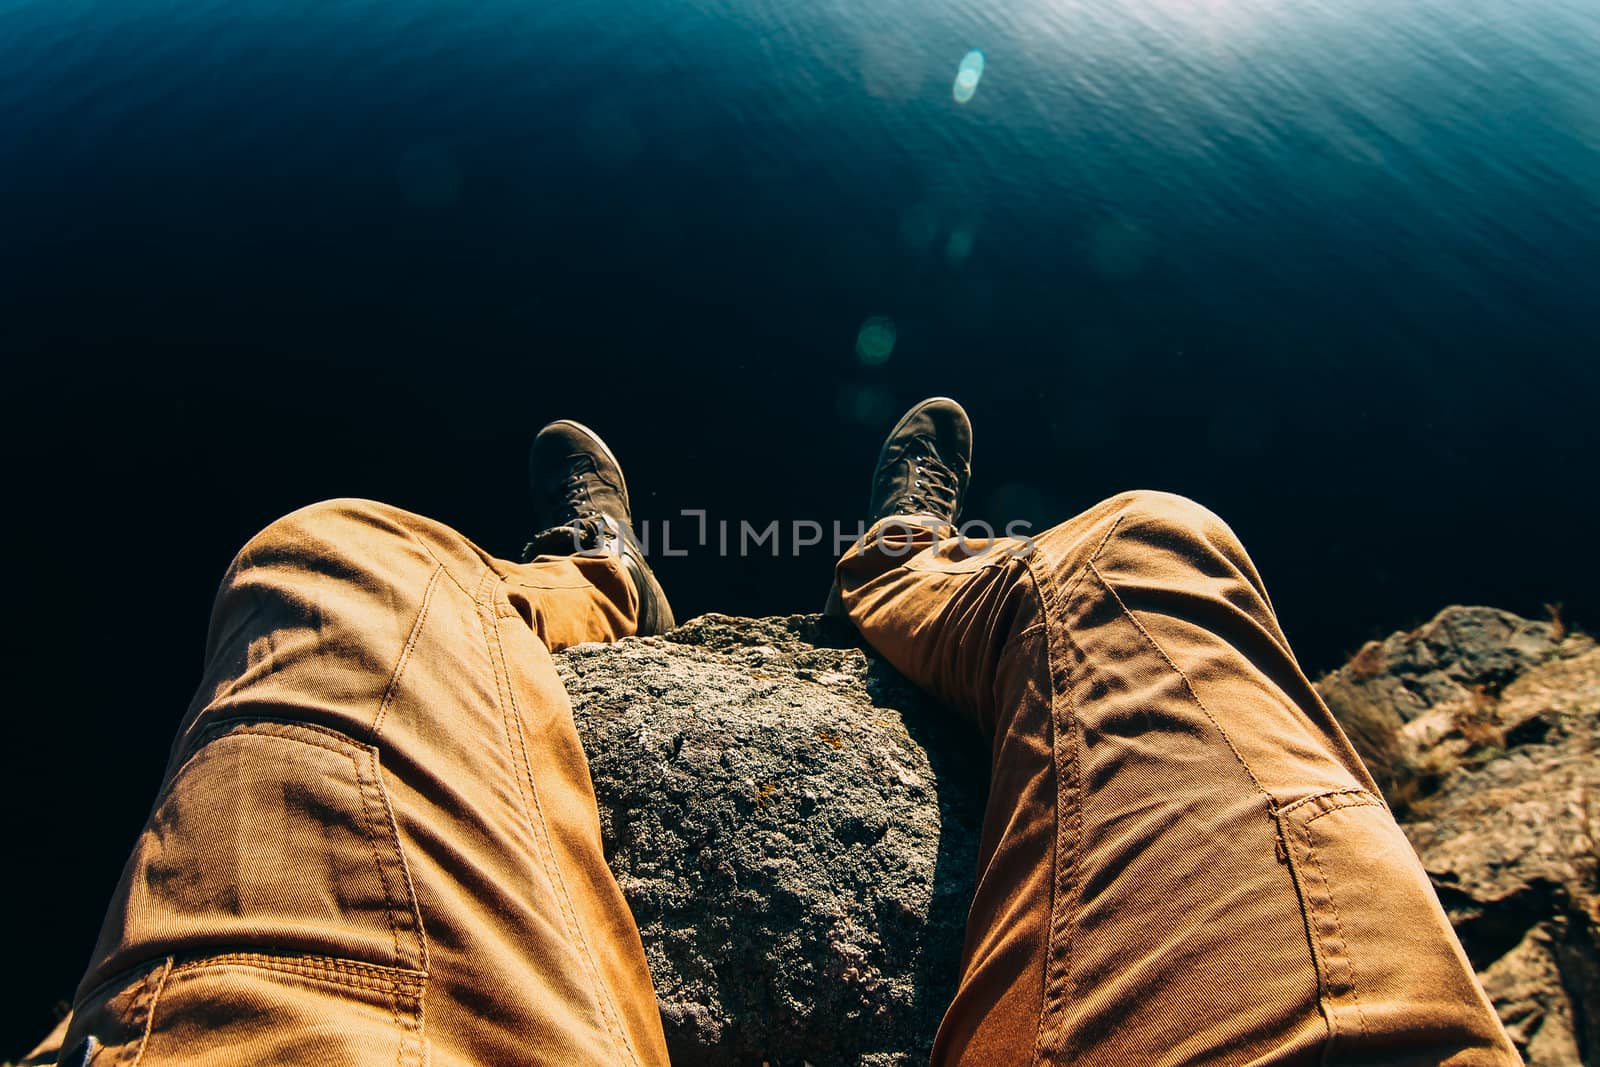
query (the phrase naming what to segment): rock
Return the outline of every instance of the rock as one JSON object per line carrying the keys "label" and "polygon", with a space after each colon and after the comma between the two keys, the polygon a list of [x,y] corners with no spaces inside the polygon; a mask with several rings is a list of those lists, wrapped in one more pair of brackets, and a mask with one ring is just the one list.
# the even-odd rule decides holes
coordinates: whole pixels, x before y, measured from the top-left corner
{"label": "rock", "polygon": [[1558,620],[1535,622],[1493,609],[1455,607],[1417,629],[1369,644],[1346,666],[1326,676],[1317,686],[1383,784],[1495,1006],[1530,1066],[1545,1067],[1600,1063],[1600,869],[1596,856],[1600,806],[1600,650],[1590,638],[1565,632]]}
{"label": "rock", "polygon": [[751,620],[709,615],[664,636],[573,648],[556,657],[590,761],[608,857],[641,930],[675,1064],[926,1064],[939,1019],[954,989],[967,910],[973,888],[987,771],[987,747],[976,730],[911,688],[893,669],[865,651],[851,627],[815,616]]}

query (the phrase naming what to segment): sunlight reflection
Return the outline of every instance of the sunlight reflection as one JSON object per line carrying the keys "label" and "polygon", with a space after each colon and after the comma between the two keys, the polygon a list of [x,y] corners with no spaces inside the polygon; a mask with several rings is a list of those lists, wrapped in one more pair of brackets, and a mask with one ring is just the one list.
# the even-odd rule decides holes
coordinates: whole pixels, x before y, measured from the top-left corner
{"label": "sunlight reflection", "polygon": [[967,53],[960,62],[952,91],[955,102],[965,104],[971,101],[975,95],[980,80],[984,71],[985,61],[982,52],[975,49]]}

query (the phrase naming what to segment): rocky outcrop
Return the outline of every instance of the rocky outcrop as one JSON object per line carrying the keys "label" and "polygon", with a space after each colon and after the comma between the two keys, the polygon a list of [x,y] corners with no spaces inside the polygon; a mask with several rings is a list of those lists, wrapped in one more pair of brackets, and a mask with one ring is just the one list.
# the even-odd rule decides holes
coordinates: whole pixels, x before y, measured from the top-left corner
{"label": "rocky outcrop", "polygon": [[751,620],[706,615],[662,637],[575,648],[556,656],[590,760],[609,859],[641,928],[673,1060],[685,1064],[925,1064],[939,1019],[954,989],[986,788],[987,750],[978,732],[918,693],[882,661],[866,653],[851,627],[814,616]]}
{"label": "rocky outcrop", "polygon": [[1600,871],[1596,857],[1600,805],[1600,649],[1586,636],[1567,633],[1557,619],[1539,623],[1488,608],[1449,608],[1423,626],[1365,646],[1348,665],[1322,678],[1319,688],[1384,786],[1500,1016],[1529,1063],[1539,1067],[1600,1064]]}
{"label": "rocky outcrop", "polygon": [[[986,785],[987,748],[975,731],[921,695],[861,645],[851,628],[814,616],[754,620],[706,616],[661,637],[572,649],[556,657],[589,752],[609,858],[639,922],[674,1060],[686,1064],[925,1064],[936,1024],[954,985]],[[1371,644],[1318,685],[1387,790],[1499,1012],[1534,1067],[1595,1064],[1600,984],[1595,837],[1600,776],[1595,750],[1600,719],[1600,651],[1590,639],[1488,608],[1451,608],[1423,627]]]}

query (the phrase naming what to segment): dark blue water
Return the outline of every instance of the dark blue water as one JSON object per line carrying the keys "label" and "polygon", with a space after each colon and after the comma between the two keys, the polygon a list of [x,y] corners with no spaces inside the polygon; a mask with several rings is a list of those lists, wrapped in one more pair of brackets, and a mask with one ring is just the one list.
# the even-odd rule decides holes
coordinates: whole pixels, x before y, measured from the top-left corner
{"label": "dark blue water", "polygon": [[[576,2],[0,0],[0,346],[5,354],[12,499],[14,721],[7,831],[24,885],[9,885],[15,954],[39,959],[33,993],[6,999],[4,1052],[21,1049],[77,974],[194,676],[211,588],[235,546],[275,514],[325,495],[372,495],[439,516],[505,553],[527,532],[520,450],[547,418],[575,415],[602,430],[621,453],[645,518],[698,507],[727,520],[854,519],[880,434],[902,406],[932,391],[959,396],[978,422],[974,515],[1047,521],[1134,485],[1184,491],[1222,512],[1250,544],[1309,670],[1328,667],[1366,638],[1465,600],[1535,613],[1557,600],[1579,624],[1600,616],[1593,482],[1600,287],[1600,9],[1589,0],[1187,0],[821,3]],[[827,583],[827,549],[792,558],[724,561],[704,551],[658,564],[680,614],[814,609]],[[984,62],[959,95],[956,77],[974,50]]]}

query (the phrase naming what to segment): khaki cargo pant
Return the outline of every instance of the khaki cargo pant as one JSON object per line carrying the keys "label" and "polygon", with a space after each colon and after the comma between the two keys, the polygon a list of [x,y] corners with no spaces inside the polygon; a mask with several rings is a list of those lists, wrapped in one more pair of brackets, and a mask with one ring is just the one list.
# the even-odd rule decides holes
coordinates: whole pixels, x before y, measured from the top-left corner
{"label": "khaki cargo pant", "polygon": [[[247,544],[224,579],[213,611],[203,684],[178,733],[161,792],[122,877],[70,1017],[37,1054],[42,1062],[168,1065],[661,1064],[667,1053],[638,932],[603,856],[592,783],[550,651],[632,632],[637,600],[611,560],[545,558],[523,565],[493,558],[447,527],[379,504],[336,500],[288,515]],[[866,638],[909,677],[978,720],[993,741],[993,777],[959,990],[937,1037],[937,1063],[1131,1065],[1193,1063],[1507,1064],[1517,1062],[1414,856],[1351,748],[1297,667],[1251,563],[1225,524],[1187,500],[1142,492],[1113,499],[1039,537],[1028,554],[1014,541],[973,547],[926,529],[891,533],[853,548],[838,565],[844,604]]]}

